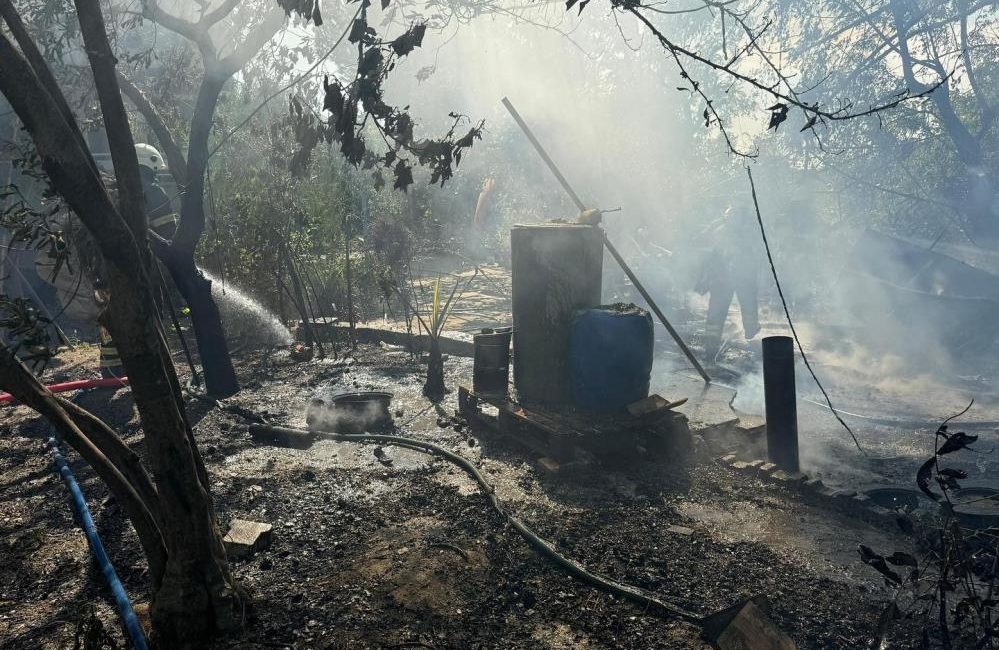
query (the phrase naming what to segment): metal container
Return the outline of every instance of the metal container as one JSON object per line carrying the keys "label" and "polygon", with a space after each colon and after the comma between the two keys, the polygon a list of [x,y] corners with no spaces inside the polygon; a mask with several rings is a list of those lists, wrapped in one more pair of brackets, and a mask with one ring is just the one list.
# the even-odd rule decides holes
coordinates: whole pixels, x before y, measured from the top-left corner
{"label": "metal container", "polygon": [[481,333],[473,335],[474,349],[473,380],[473,387],[476,393],[493,392],[505,393],[508,387],[512,328],[506,328],[484,329]]}
{"label": "metal container", "polygon": [[915,489],[896,487],[877,487],[864,491],[869,499],[877,505],[892,511],[899,509],[906,510],[914,510],[925,506],[926,497],[922,493]]}
{"label": "metal container", "polygon": [[953,503],[954,513],[962,524],[967,527],[979,529],[992,528],[999,526],[999,489],[987,486],[963,486],[962,488],[954,491],[951,496]]}
{"label": "metal container", "polygon": [[356,434],[389,427],[393,421],[389,409],[393,395],[386,392],[356,392],[337,395],[329,399],[317,396],[310,400],[306,416],[307,425],[310,430],[352,434]]}
{"label": "metal container", "polygon": [[601,301],[603,246],[602,232],[597,228],[583,224],[514,225],[511,234],[513,342],[514,380],[520,399],[524,401],[563,403],[570,401],[569,362],[569,325],[575,311],[598,306]]}

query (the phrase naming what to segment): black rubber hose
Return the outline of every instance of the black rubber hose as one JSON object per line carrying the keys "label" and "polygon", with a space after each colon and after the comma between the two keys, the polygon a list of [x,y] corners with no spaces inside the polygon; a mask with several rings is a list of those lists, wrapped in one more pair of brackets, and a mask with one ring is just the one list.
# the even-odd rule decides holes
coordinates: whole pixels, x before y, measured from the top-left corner
{"label": "black rubber hose", "polygon": [[312,434],[325,439],[348,442],[385,444],[399,446],[439,456],[460,467],[475,480],[494,508],[515,528],[531,547],[579,580],[612,594],[628,599],[661,616],[680,619],[697,624],[702,623],[702,617],[666,601],[649,591],[635,586],[625,584],[592,572],[582,565],[559,552],[552,543],[535,534],[522,520],[506,511],[495,494],[495,489],[469,460],[438,445],[401,436],[370,434],[342,434],[318,431],[311,431],[268,425],[254,424],[249,426],[250,433],[300,436]]}

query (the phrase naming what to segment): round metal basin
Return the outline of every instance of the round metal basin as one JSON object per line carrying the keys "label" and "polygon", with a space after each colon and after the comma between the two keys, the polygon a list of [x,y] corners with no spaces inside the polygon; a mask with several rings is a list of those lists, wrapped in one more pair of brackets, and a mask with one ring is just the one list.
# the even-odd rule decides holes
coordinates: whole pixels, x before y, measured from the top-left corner
{"label": "round metal basin", "polygon": [[951,498],[954,504],[954,511],[961,523],[966,526],[973,528],[986,528],[999,526],[999,489],[983,486],[969,486],[952,492]]}
{"label": "round metal basin", "polygon": [[924,506],[924,497],[918,490],[905,488],[887,487],[880,487],[867,490],[865,494],[877,505],[890,510],[914,510]]}
{"label": "round metal basin", "polygon": [[340,394],[329,398],[314,397],[310,400],[306,417],[307,425],[310,430],[329,431],[337,433],[356,434],[385,428],[392,425],[390,406],[393,395],[387,392],[353,392]]}

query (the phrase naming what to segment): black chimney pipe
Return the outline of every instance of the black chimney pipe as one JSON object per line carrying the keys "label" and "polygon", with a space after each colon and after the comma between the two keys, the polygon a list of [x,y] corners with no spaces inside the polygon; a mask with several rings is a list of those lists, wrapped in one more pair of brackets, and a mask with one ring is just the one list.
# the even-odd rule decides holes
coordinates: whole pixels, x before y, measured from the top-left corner
{"label": "black chimney pipe", "polygon": [[763,338],[762,344],[768,454],[769,460],[777,465],[780,469],[790,472],[799,472],[799,464],[795,375],[794,369],[795,357],[793,338],[786,336],[772,336]]}

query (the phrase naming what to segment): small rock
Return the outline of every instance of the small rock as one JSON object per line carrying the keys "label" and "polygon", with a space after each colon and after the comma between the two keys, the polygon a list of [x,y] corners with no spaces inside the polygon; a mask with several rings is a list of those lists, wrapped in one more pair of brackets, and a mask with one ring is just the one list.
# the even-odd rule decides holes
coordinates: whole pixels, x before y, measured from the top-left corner
{"label": "small rock", "polygon": [[792,639],[775,625],[765,612],[750,601],[742,608],[716,641],[717,646],[723,650],[740,650],[748,648],[765,648],[769,650],[796,650],[796,645]]}
{"label": "small rock", "polygon": [[687,527],[676,525],[667,527],[667,532],[685,536],[689,536],[696,532],[692,529]]}
{"label": "small rock", "polygon": [[223,540],[227,554],[234,557],[245,557],[265,548],[271,543],[272,533],[273,528],[271,524],[238,519],[234,519]]}
{"label": "small rock", "polygon": [[776,470],[771,476],[773,479],[786,484],[797,484],[804,483],[808,477],[804,474],[800,472],[788,472],[784,470]]}

